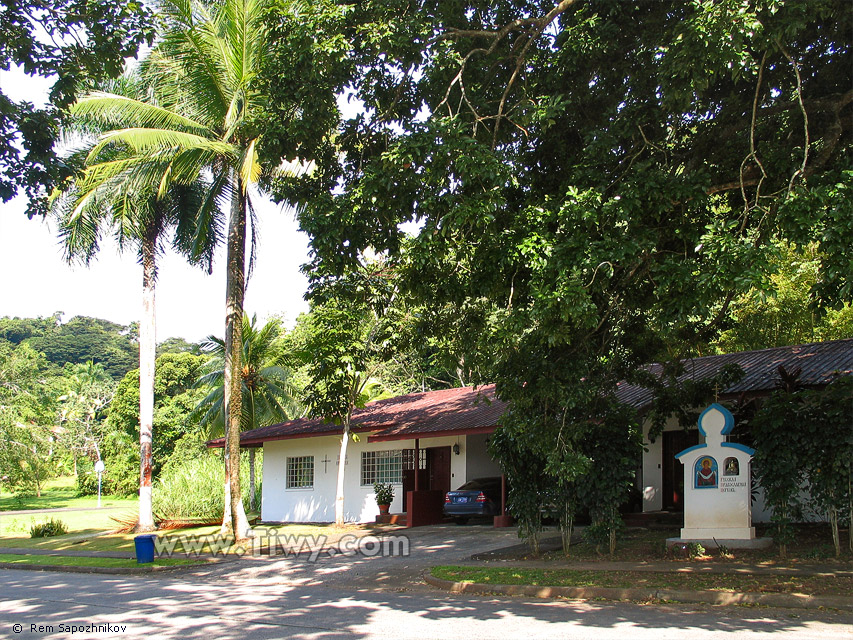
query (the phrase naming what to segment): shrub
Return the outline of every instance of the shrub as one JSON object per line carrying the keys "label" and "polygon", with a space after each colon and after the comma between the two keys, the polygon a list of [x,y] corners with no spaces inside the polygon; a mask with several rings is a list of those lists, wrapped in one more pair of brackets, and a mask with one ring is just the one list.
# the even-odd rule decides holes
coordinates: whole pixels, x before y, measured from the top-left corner
{"label": "shrub", "polygon": [[390,484],[374,483],[374,489],[375,497],[377,504],[386,505],[390,505],[394,497],[394,493],[393,486]]}
{"label": "shrub", "polygon": [[38,538],[58,536],[63,535],[67,533],[67,525],[60,520],[51,518],[51,519],[45,522],[32,525],[30,529],[30,538]]}

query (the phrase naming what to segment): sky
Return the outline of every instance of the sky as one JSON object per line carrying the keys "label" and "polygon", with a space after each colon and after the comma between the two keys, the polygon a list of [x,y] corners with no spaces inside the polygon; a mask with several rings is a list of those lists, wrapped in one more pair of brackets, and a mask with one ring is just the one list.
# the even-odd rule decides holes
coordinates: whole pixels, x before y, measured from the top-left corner
{"label": "sky", "polygon": [[[26,199],[19,199],[0,205],[0,316],[37,317],[62,311],[64,322],[76,315],[98,317],[125,325],[140,319],[142,275],[135,251],[129,250],[121,255],[111,239],[103,242],[97,259],[89,266],[69,265],[64,261],[54,225],[39,219],[28,220],[25,214]],[[257,258],[254,273],[248,283],[244,308],[262,321],[274,315],[282,316],[288,326],[292,326],[298,314],[309,309],[304,297],[308,279],[298,270],[308,259],[308,236],[300,231],[292,213],[258,196],[255,201],[259,220]],[[221,246],[211,276],[198,268],[191,267],[179,256],[169,252],[160,259],[156,297],[158,342],[172,336],[195,342],[209,335],[223,336],[225,319],[225,250]],[[38,105],[44,101],[50,82],[39,78],[32,78],[14,71],[0,71],[0,80],[4,93],[14,100],[26,99]]]}

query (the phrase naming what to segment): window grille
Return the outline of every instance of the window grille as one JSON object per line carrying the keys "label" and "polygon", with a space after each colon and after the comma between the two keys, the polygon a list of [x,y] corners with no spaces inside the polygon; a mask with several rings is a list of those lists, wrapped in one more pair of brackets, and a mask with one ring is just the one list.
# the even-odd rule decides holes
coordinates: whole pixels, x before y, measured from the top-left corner
{"label": "window grille", "polygon": [[286,488],[313,488],[314,470],[314,456],[301,456],[297,457],[287,457]]}
{"label": "window grille", "polygon": [[387,451],[378,451],[362,452],[361,471],[361,486],[371,486],[375,483],[402,483],[403,455],[401,450],[389,450]]}

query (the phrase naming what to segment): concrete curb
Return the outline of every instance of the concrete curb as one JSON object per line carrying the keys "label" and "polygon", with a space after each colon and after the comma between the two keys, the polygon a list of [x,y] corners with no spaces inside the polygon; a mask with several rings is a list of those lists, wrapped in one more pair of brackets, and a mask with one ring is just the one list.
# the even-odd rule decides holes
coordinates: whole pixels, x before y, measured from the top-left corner
{"label": "concrete curb", "polygon": [[705,590],[678,590],[627,588],[541,586],[523,585],[492,585],[477,583],[464,583],[445,580],[434,577],[428,569],[423,574],[425,582],[440,589],[454,593],[517,595],[544,598],[595,599],[645,601],[655,600],[724,605],[746,604],[790,608],[829,608],[853,611],[853,599],[841,596],[810,596],[791,594],[768,594],[725,592]]}
{"label": "concrete curb", "polygon": [[76,573],[85,573],[115,575],[131,575],[148,574],[156,572],[197,569],[227,561],[233,558],[208,558],[197,564],[166,566],[113,567],[80,566],[68,565],[47,565],[0,562],[0,569],[6,569],[30,571],[42,571]]}

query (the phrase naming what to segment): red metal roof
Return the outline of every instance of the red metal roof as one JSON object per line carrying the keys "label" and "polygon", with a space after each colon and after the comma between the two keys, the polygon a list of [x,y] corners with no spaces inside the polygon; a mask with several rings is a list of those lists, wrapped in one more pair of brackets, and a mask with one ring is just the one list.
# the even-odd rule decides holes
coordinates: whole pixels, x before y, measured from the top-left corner
{"label": "red metal roof", "polygon": [[[495,397],[494,384],[480,387],[465,387],[410,394],[369,403],[363,408],[355,410],[352,417],[351,428],[354,432],[371,432],[370,440],[396,440],[493,431],[506,408],[506,404]],[[340,435],[342,426],[327,423],[320,419],[302,418],[245,432],[241,436],[241,446],[250,446],[269,441],[307,437]],[[225,440],[221,438],[207,443],[213,447],[222,447]]]}
{"label": "red metal roof", "polygon": [[[369,441],[395,440],[458,435],[493,431],[507,407],[506,403],[496,398],[494,384],[478,387],[466,387],[410,394],[373,402],[353,412],[352,427],[353,432],[370,433]],[[683,360],[685,371],[678,380],[699,379],[712,375],[728,364],[739,364],[746,374],[741,381],[719,392],[723,396],[736,396],[744,392],[763,394],[773,390],[778,379],[778,365],[789,371],[801,367],[800,382],[806,386],[823,386],[838,376],[853,374],[853,339],[826,342],[775,348]],[[241,446],[258,446],[267,441],[309,437],[340,435],[342,426],[327,423],[320,419],[302,418],[245,432],[241,436]],[[621,383],[617,389],[617,398],[640,409],[652,400],[652,391],[647,388]],[[661,365],[649,365],[650,372],[660,376]],[[212,447],[222,447],[224,442],[222,438],[207,443]]]}

